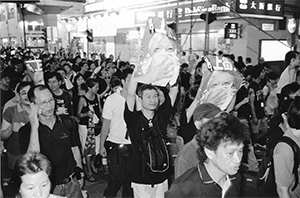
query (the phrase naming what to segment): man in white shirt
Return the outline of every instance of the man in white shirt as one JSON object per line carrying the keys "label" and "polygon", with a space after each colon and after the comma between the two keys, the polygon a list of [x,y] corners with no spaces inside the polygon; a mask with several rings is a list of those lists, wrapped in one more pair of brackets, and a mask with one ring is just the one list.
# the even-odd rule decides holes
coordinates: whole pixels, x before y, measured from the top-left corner
{"label": "man in white shirt", "polygon": [[127,131],[127,127],[123,117],[127,93],[127,89],[133,70],[131,69],[127,69],[123,71],[122,77],[122,81],[117,78],[111,79],[110,85],[114,93],[107,98],[104,104],[102,118],[103,116],[103,121],[102,130],[100,136],[100,155],[103,157],[108,157],[110,175],[108,181],[108,185],[104,192],[104,197],[115,197],[122,186],[123,186],[122,197],[133,197],[133,193],[131,187],[131,183],[129,178],[131,166],[131,143],[130,139],[126,137]]}

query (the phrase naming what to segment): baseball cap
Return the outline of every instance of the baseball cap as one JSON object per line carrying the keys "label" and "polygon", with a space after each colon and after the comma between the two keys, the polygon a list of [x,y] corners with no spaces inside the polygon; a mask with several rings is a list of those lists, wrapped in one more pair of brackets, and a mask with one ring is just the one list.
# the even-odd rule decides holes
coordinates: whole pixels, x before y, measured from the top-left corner
{"label": "baseball cap", "polygon": [[214,117],[219,114],[219,113],[223,111],[217,106],[211,103],[206,103],[198,105],[194,111],[193,117],[194,121],[199,121],[204,118],[208,118],[209,119]]}

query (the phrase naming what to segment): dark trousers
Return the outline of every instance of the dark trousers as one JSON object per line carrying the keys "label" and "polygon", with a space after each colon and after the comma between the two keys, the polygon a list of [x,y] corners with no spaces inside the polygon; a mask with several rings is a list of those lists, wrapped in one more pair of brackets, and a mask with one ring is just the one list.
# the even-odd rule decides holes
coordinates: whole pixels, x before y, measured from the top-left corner
{"label": "dark trousers", "polygon": [[119,190],[123,186],[122,197],[133,197],[133,191],[131,187],[131,182],[130,178],[132,162],[131,163],[132,150],[132,146],[130,145],[121,145],[113,143],[109,141],[108,140],[105,144],[106,149],[108,154],[109,167],[110,175],[109,173],[108,185],[104,192],[104,196],[108,198],[109,197],[116,197]]}

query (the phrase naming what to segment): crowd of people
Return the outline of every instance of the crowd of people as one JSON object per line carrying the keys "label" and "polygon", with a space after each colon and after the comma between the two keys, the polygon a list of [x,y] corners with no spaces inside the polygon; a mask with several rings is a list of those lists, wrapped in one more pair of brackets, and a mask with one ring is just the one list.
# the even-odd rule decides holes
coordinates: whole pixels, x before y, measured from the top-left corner
{"label": "crowd of people", "polygon": [[[29,50],[4,48],[0,51],[1,81],[1,139],[3,143],[1,150],[7,155],[11,178],[18,197],[85,197],[84,180],[96,182],[95,174],[103,170],[99,157],[108,161],[109,170],[106,190],[102,193],[106,197],[116,197],[122,187],[122,197],[239,197],[241,185],[240,169],[255,172],[259,171],[259,164],[254,152],[254,147],[262,147],[268,151],[274,148],[274,159],[275,171],[277,190],[280,197],[300,197],[300,185],[292,192],[290,188],[294,182],[292,173],[293,155],[291,148],[282,143],[276,144],[282,135],[290,137],[300,146],[300,121],[300,54],[294,50],[285,54],[285,70],[279,74],[263,60],[254,65],[249,57],[244,60],[240,55],[236,61],[233,54],[229,55],[219,52],[211,56],[189,60],[181,56],[179,77],[175,84],[170,84],[165,87],[153,86],[154,82],[170,76],[171,68],[170,63],[136,76],[139,68],[127,62],[94,53],[89,56],[77,54],[67,54],[63,50],[55,54],[39,52],[34,53]],[[147,175],[142,169],[143,157],[140,145],[145,131],[155,130],[167,140],[170,126],[177,130],[177,144],[182,139],[184,146],[175,155],[174,170],[171,166],[163,171]],[[28,73],[27,60],[42,60],[43,81],[38,80]],[[33,68],[36,73],[39,68]]]}

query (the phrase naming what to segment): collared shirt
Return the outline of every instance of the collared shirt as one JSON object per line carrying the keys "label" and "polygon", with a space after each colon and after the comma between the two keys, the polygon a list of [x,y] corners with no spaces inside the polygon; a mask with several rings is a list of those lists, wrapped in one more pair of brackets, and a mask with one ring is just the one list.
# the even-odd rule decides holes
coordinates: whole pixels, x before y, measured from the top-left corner
{"label": "collared shirt", "polygon": [[[78,134],[78,131],[72,131],[72,134],[62,119],[63,117],[67,117],[67,115],[55,116],[57,118],[52,130],[47,126],[39,122],[39,128],[38,128],[40,147],[40,152],[46,156],[53,164],[54,176],[55,182],[61,181],[70,176],[74,171],[76,166],[76,162],[71,148],[80,145]],[[31,127],[30,122],[21,128],[19,133],[20,141],[21,152],[24,153],[26,152],[30,141]]]}
{"label": "collared shirt", "polygon": [[211,178],[205,167],[203,163],[200,162],[197,166],[189,170],[182,175],[173,182],[169,190],[165,194],[165,198],[187,197],[191,198],[193,197],[197,198],[206,197],[239,197],[240,193],[240,187],[241,179],[239,175],[231,176],[227,177],[227,179],[224,185],[223,189]]}

